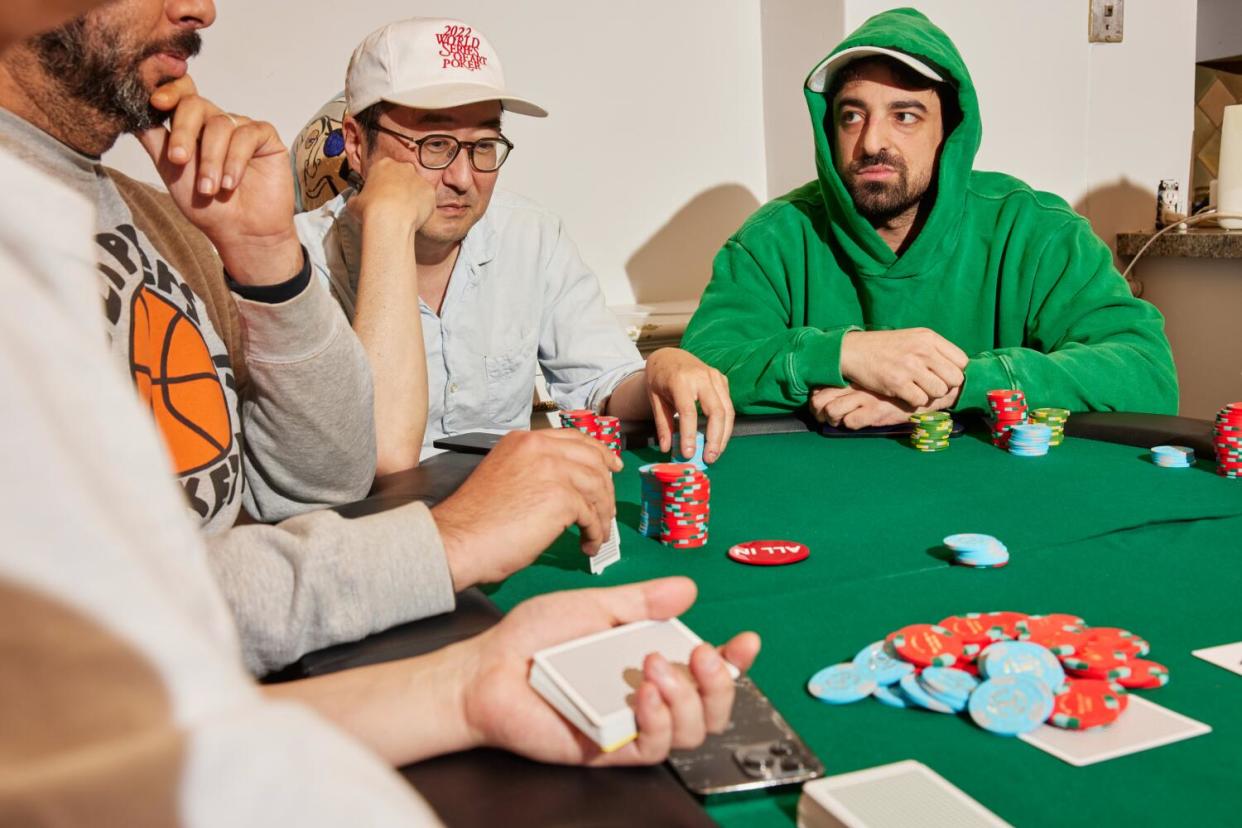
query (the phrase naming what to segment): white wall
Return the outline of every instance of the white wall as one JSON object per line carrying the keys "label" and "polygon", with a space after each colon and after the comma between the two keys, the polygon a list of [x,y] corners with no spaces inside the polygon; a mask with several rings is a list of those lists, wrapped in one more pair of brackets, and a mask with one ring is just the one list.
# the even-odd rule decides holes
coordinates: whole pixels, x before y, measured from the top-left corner
{"label": "white wall", "polygon": [[[218,0],[219,18],[192,69],[203,91],[229,108],[273,121],[287,142],[342,80],[354,44],[377,25],[402,16],[451,12],[485,32],[502,56],[512,87],[548,107],[552,115],[543,121],[510,116],[504,129],[520,148],[502,173],[501,185],[533,197],[562,214],[612,304],[695,298],[708,278],[711,257],[727,235],[759,204],[815,176],[801,82],[815,62],[873,13],[901,4],[895,0],[637,0],[619,5],[598,0],[459,0],[453,4],[375,0],[351,4],[345,14],[330,0],[303,0],[293,20],[286,3]],[[1122,44],[1088,44],[1085,0],[914,0],[959,45],[979,90],[985,128],[977,167],[1002,170],[1064,197],[1086,215],[1110,245],[1117,230],[1151,228],[1155,191],[1161,178],[1189,179],[1196,0],[1128,0]],[[146,158],[128,138],[107,159],[132,174],[150,178]]]}
{"label": "white wall", "polygon": [[1196,61],[1205,61],[1242,55],[1242,4],[1235,0],[1198,0],[1197,23],[1197,42]]}
{"label": "white wall", "polygon": [[[191,69],[201,91],[229,109],[273,121],[287,144],[324,101],[341,89],[349,54],[366,33],[390,20],[417,15],[450,15],[468,21],[486,34],[501,57],[510,87],[549,109],[548,120],[509,116],[504,130],[518,148],[502,172],[500,186],[524,193],[563,215],[587,262],[600,276],[610,303],[697,297],[709,274],[710,257],[733,229],[766,198],[758,4],[752,0],[704,0],[605,2],[470,0],[442,3],[369,0],[342,5],[334,0],[302,0],[295,15],[287,3],[217,0],[218,22],[204,33],[204,50]],[[107,161],[150,180],[149,164],[130,138]]]}

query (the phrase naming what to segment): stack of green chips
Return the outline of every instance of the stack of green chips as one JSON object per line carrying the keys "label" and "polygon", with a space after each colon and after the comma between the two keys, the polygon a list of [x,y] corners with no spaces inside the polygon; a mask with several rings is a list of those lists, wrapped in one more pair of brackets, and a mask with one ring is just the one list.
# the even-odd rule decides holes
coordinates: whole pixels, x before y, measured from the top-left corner
{"label": "stack of green chips", "polygon": [[1050,427],[1052,434],[1049,446],[1057,446],[1062,443],[1064,436],[1064,427],[1070,415],[1070,411],[1062,408],[1040,408],[1030,411],[1029,416],[1029,422],[1044,424]]}
{"label": "stack of green chips", "polygon": [[911,444],[920,451],[929,452],[943,451],[949,447],[949,441],[953,426],[951,415],[945,411],[934,411],[911,415],[910,420],[915,426],[911,434]]}

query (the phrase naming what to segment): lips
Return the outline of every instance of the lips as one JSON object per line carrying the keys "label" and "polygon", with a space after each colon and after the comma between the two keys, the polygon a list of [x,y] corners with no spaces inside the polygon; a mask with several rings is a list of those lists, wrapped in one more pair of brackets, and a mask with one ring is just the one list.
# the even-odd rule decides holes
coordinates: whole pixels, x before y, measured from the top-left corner
{"label": "lips", "polygon": [[162,77],[179,78],[185,75],[188,69],[188,55],[181,53],[160,52],[152,56],[155,61]]}

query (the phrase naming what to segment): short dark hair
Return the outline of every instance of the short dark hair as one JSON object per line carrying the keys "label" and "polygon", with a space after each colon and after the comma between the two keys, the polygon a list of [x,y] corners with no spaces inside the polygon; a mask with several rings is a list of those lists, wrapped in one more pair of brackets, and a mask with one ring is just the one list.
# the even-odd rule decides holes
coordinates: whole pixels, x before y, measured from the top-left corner
{"label": "short dark hair", "polygon": [[363,109],[353,116],[355,120],[362,129],[365,147],[369,150],[378,138],[379,132],[379,119],[387,111],[387,103],[379,101]]}
{"label": "short dark hair", "polygon": [[943,132],[946,137],[961,121],[961,111],[956,88],[948,82],[938,82],[927,77],[901,61],[886,55],[871,55],[850,62],[834,73],[824,94],[830,108],[838,94],[847,83],[860,77],[871,67],[881,66],[889,70],[899,83],[908,88],[920,91],[932,89],[937,93],[941,106]]}

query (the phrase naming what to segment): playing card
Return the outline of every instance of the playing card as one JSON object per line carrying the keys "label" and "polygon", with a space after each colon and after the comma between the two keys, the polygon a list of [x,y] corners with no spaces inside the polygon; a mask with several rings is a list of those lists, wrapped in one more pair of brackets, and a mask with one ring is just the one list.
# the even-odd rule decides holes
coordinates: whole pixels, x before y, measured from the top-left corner
{"label": "playing card", "polygon": [[589,558],[590,570],[592,574],[600,574],[610,565],[620,560],[621,555],[618,525],[614,516],[611,523],[609,537],[607,541],[603,543],[597,553]]}
{"label": "playing card", "polygon": [[798,827],[805,828],[902,828],[916,825],[920,828],[1001,828],[1009,825],[931,769],[917,761],[907,760],[870,769],[825,778],[806,783],[798,807]]}
{"label": "playing card", "polygon": [[1242,642],[1235,643],[1222,645],[1192,651],[1192,655],[1242,676]]}
{"label": "playing card", "polygon": [[1105,727],[1081,731],[1068,730],[1046,725],[1030,733],[1018,736],[1024,741],[1072,765],[1080,767],[1165,745],[1211,732],[1210,726],[1163,707],[1135,694],[1130,694],[1127,708],[1117,721]]}

